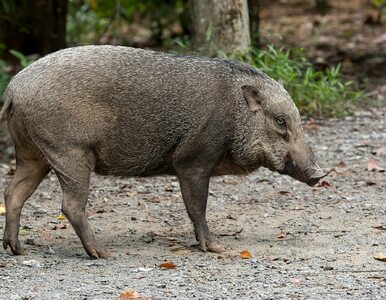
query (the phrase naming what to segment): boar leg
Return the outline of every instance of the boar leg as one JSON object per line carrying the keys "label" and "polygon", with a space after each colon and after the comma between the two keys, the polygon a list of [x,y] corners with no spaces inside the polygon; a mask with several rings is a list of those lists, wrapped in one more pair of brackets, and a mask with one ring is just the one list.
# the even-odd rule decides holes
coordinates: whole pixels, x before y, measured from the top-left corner
{"label": "boar leg", "polygon": [[67,149],[66,153],[57,153],[53,151],[47,153],[58,178],[63,194],[62,207],[62,211],[69,221],[80,239],[87,254],[93,258],[104,258],[109,256],[109,253],[105,251],[98,245],[86,216],[86,208],[89,192],[90,176],[93,169],[95,160],[92,154],[83,153],[83,150],[73,149]]}
{"label": "boar leg", "polygon": [[86,207],[88,198],[90,177],[91,172],[88,167],[81,167],[84,165],[84,161],[79,161],[70,171],[67,166],[66,171],[56,171],[63,193],[62,211],[69,221],[80,239],[87,254],[93,258],[104,258],[109,256],[109,253],[105,251],[98,245],[86,216]]}
{"label": "boar leg", "polygon": [[5,197],[6,213],[6,222],[3,239],[3,246],[5,250],[9,246],[14,255],[22,255],[26,254],[25,250],[21,247],[18,237],[21,212],[25,202],[31,195],[50,170],[49,165],[41,159],[37,159],[29,154],[19,150],[16,147],[16,170],[13,178],[5,192],[4,199]]}
{"label": "boar leg", "polygon": [[206,212],[209,183],[209,177],[198,174],[196,176],[194,173],[184,170],[178,174],[189,173],[190,177],[186,177],[182,175],[178,175],[183,198],[188,214],[194,225],[196,238],[200,244],[200,247],[204,252],[209,251],[218,253],[224,251],[223,246],[215,241],[213,236],[209,230],[206,218]]}

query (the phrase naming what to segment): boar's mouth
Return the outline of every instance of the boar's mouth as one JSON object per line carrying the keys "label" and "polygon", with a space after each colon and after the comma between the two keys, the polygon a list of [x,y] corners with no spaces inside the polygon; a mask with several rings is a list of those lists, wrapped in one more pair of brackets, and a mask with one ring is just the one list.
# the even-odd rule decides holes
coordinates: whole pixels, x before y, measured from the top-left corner
{"label": "boar's mouth", "polygon": [[305,183],[311,187],[316,185],[320,180],[321,179],[327,175],[327,174],[323,172],[320,168],[320,167],[315,164],[311,167],[306,168],[303,170],[296,165],[293,161],[287,161],[284,168],[281,173],[286,174],[300,181]]}

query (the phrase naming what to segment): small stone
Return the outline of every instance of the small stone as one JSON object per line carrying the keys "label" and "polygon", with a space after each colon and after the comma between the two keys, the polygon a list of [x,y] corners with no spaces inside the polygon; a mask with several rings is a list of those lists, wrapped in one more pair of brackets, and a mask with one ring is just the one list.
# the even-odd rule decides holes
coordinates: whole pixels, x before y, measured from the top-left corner
{"label": "small stone", "polygon": [[41,266],[40,262],[39,262],[35,260],[25,260],[27,261],[23,261],[22,264],[27,266],[32,267],[40,268]]}
{"label": "small stone", "polygon": [[23,226],[23,229],[28,230],[34,229],[33,228],[32,224],[26,224]]}
{"label": "small stone", "polygon": [[28,245],[35,245],[35,241],[33,237],[30,237],[26,239],[25,243]]}

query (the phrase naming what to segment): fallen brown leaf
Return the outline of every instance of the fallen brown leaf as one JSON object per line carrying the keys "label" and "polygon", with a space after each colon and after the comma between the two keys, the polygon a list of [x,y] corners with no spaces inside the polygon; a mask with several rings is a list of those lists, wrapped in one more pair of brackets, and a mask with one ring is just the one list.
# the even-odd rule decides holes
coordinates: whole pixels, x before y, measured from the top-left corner
{"label": "fallen brown leaf", "polygon": [[167,186],[169,187],[165,187],[164,190],[164,191],[169,192],[173,192],[173,190],[174,190],[172,186]]}
{"label": "fallen brown leaf", "polygon": [[382,261],[386,262],[386,255],[385,255],[381,252],[379,252],[374,255],[374,259],[381,261]]}
{"label": "fallen brown leaf", "polygon": [[280,193],[278,194],[284,195],[288,195],[292,193],[290,191],[282,190],[278,192]]}
{"label": "fallen brown leaf", "polygon": [[169,269],[173,269],[177,267],[173,262],[166,262],[159,265],[160,268]]}
{"label": "fallen brown leaf", "polygon": [[191,251],[183,246],[181,245],[176,244],[169,247],[169,249],[173,252],[177,254],[183,255],[191,253]]}
{"label": "fallen brown leaf", "polygon": [[386,282],[386,277],[380,276],[371,276],[367,278],[372,279],[376,279],[381,281]]}
{"label": "fallen brown leaf", "polygon": [[8,172],[7,171],[7,175],[13,176],[15,173],[15,169],[14,168],[10,168]]}
{"label": "fallen brown leaf", "polygon": [[280,232],[278,236],[276,237],[279,239],[284,239],[286,237],[286,233],[284,232]]}
{"label": "fallen brown leaf", "polygon": [[378,184],[376,182],[370,181],[366,181],[366,185],[368,186],[372,186]]}
{"label": "fallen brown leaf", "polygon": [[129,290],[128,290],[121,292],[121,293],[119,298],[122,299],[136,299],[140,298],[139,294],[135,291]]}
{"label": "fallen brown leaf", "polygon": [[384,168],[380,167],[374,159],[370,159],[368,162],[367,166],[367,170],[371,172],[384,172],[385,170]]}
{"label": "fallen brown leaf", "polygon": [[154,196],[150,201],[153,203],[160,203],[161,201],[159,197],[158,196]]}
{"label": "fallen brown leaf", "polygon": [[386,224],[380,224],[382,225],[378,225],[372,226],[372,228],[382,230],[386,230]]}
{"label": "fallen brown leaf", "polygon": [[248,259],[252,258],[252,257],[251,253],[247,250],[244,250],[240,252],[240,257],[243,259]]}
{"label": "fallen brown leaf", "polygon": [[347,165],[342,161],[340,161],[337,165],[336,163],[336,167],[341,168],[345,168]]}
{"label": "fallen brown leaf", "polygon": [[327,188],[331,187],[331,184],[327,181],[323,181],[321,182],[320,182],[318,186],[320,187],[324,187]]}
{"label": "fallen brown leaf", "polygon": [[233,236],[238,237],[243,230],[243,228],[240,229],[240,230],[233,233],[221,233],[217,235],[224,237],[225,236]]}

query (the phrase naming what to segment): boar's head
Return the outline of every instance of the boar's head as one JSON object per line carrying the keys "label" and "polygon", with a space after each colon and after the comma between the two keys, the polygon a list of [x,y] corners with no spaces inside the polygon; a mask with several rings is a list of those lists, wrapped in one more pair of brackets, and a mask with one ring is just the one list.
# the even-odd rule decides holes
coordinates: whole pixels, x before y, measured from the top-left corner
{"label": "boar's head", "polygon": [[249,155],[254,156],[254,161],[258,161],[258,164],[283,174],[287,174],[294,178],[311,186],[315,185],[325,174],[318,165],[314,155],[306,140],[304,132],[301,123],[300,114],[288,92],[284,89],[282,85],[272,80],[270,80],[256,86],[248,85],[242,86],[243,94],[249,108],[249,124],[251,132],[249,136]]}

